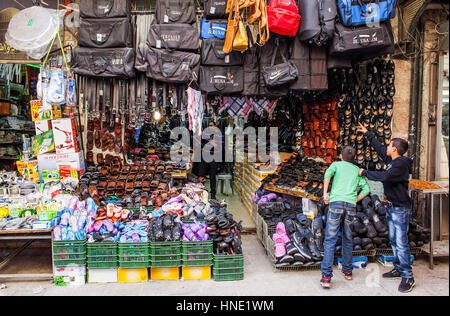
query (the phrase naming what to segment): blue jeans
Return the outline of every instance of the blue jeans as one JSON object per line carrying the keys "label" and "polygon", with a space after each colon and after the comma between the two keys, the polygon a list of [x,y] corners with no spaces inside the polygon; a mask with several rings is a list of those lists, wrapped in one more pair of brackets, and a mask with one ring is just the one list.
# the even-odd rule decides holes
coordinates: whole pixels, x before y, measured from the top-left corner
{"label": "blue jeans", "polygon": [[411,209],[403,207],[389,207],[387,210],[387,220],[389,232],[389,237],[394,257],[393,263],[396,270],[398,270],[401,274],[402,278],[413,278],[412,268],[410,261],[410,248],[408,238],[409,222],[411,214]]}
{"label": "blue jeans", "polygon": [[355,220],[356,214],[356,206],[346,202],[332,202],[329,206],[324,244],[324,256],[321,267],[322,273],[325,276],[333,277],[333,272],[332,267],[334,260],[335,249],[338,238],[338,233],[342,225],[343,226],[342,243],[343,271],[352,271],[353,269],[352,261],[353,241],[351,226]]}

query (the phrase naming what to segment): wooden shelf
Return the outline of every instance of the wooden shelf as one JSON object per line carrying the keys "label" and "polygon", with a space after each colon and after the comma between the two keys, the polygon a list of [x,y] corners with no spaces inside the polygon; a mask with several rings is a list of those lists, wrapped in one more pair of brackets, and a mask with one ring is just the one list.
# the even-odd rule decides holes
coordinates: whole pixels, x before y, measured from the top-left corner
{"label": "wooden shelf", "polygon": [[317,197],[312,195],[308,193],[297,191],[290,190],[273,186],[269,186],[265,185],[264,188],[265,189],[269,191],[276,192],[276,193],[285,194],[301,198],[306,198],[315,201],[319,201],[321,197]]}

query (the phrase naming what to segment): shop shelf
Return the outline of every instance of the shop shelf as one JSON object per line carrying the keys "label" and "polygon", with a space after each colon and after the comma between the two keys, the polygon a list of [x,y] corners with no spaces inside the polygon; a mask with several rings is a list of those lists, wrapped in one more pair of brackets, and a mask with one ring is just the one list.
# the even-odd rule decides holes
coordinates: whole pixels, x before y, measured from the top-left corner
{"label": "shop shelf", "polygon": [[86,265],[86,240],[79,241],[53,241],[53,262],[55,267],[63,267],[71,265],[78,265],[82,266]]}
{"label": "shop shelf", "polygon": [[[375,255],[382,255],[389,256],[393,256],[393,253],[392,248],[388,248],[382,249],[379,248],[375,249]],[[421,247],[414,247],[410,249],[410,253],[413,255],[417,255],[421,254],[423,250],[422,249]]]}
{"label": "shop shelf", "polygon": [[213,275],[215,281],[227,281],[240,280],[244,279],[244,258],[242,254],[238,255],[228,255],[222,256],[214,255]]}
{"label": "shop shelf", "polygon": [[182,242],[182,265],[186,267],[211,266],[213,265],[213,244],[212,239],[207,241]]}
{"label": "shop shelf", "polygon": [[181,242],[150,242],[150,259],[152,268],[160,268],[181,267]]}
{"label": "shop shelf", "polygon": [[95,269],[103,269],[118,268],[118,248],[117,243],[113,242],[104,242],[100,243],[87,243],[87,264],[88,268]]}
{"label": "shop shelf", "polygon": [[150,251],[149,242],[142,242],[138,243],[119,243],[119,268],[146,268],[150,267],[150,257],[149,253]]}
{"label": "shop shelf", "polygon": [[[373,249],[369,250],[353,250],[352,252],[352,256],[355,257],[374,257],[376,254],[376,249]],[[336,252],[335,253],[335,259],[336,257],[340,257],[342,256],[342,252],[340,251]]]}

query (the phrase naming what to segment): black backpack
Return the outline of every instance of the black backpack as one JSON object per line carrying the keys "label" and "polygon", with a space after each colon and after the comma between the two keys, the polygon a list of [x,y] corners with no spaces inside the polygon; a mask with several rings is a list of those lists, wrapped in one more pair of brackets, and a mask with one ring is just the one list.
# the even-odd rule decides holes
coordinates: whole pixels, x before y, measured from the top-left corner
{"label": "black backpack", "polygon": [[310,44],[314,44],[318,46],[324,46],[333,38],[335,25],[335,21],[337,14],[336,0],[299,0],[299,10],[302,17],[299,28],[299,32],[300,40],[308,42]]}

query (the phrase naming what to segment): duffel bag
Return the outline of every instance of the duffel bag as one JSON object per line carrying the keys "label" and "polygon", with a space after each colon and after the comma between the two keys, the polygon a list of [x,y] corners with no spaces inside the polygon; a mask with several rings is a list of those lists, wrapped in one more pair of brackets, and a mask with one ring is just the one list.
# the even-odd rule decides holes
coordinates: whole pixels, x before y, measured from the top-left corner
{"label": "duffel bag", "polygon": [[156,0],[156,19],[158,24],[171,23],[188,24],[192,24],[196,22],[196,9],[195,5],[194,0]]}
{"label": "duffel bag", "polygon": [[310,44],[314,44],[320,46],[327,44],[332,38],[334,34],[335,23],[335,19],[337,15],[336,0],[299,0],[299,9],[302,14],[302,18],[300,22],[299,31],[298,35],[302,41],[306,41]]}
{"label": "duffel bag", "polygon": [[204,0],[204,14],[207,19],[224,19],[228,18],[228,14],[226,12],[227,4],[227,0]]}
{"label": "duffel bag", "polygon": [[214,38],[225,39],[226,31],[227,27],[227,23],[221,23],[209,21],[203,18],[200,22],[200,39],[210,39]]}
{"label": "duffel bag", "polygon": [[133,48],[113,48],[103,49],[78,47],[73,50],[71,68],[74,73],[86,76],[95,76],[107,78],[133,78],[135,75],[134,65],[135,57],[135,52]]}
{"label": "duffel bag", "polygon": [[179,50],[191,50],[196,51],[199,47],[199,36],[198,32],[196,28],[189,24],[156,24],[151,26],[148,35],[148,45],[155,48],[164,48],[168,50],[174,49]]}
{"label": "duffel bag", "polygon": [[109,19],[82,19],[78,33],[78,45],[81,47],[106,48],[133,47],[133,29],[131,24],[129,18],[113,18]]}
{"label": "duffel bag", "polygon": [[249,41],[251,45],[243,54],[244,58],[243,64],[244,76],[244,87],[242,95],[249,96],[255,96],[259,95],[259,60],[258,47],[254,42],[252,33],[249,29],[249,26],[247,26],[247,30]]}
{"label": "duffel bag", "polygon": [[346,27],[341,24],[336,24],[335,35],[332,42],[329,46],[330,51],[330,55],[339,56],[353,56],[352,57],[367,55],[375,55],[393,45],[392,41],[393,37],[392,33],[392,29],[389,22],[384,22],[377,26]]}
{"label": "duffel bag", "polygon": [[294,0],[271,0],[267,8],[268,19],[268,23],[270,32],[288,36],[295,36],[297,32],[299,25],[301,17],[298,13],[298,8]]}
{"label": "duffel bag", "polygon": [[136,68],[140,71],[146,72],[147,77],[164,82],[171,83],[187,83],[198,78],[200,62],[200,56],[194,53],[178,51],[168,51],[164,49],[158,49],[150,47],[145,44],[140,44],[136,54]]}
{"label": "duffel bag", "polygon": [[244,79],[244,75],[243,68],[239,66],[223,67],[214,67],[200,66],[200,75],[199,82],[200,88],[203,92],[214,95],[221,95],[240,94],[243,90]]}
{"label": "duffel bag", "polygon": [[206,39],[202,41],[201,54],[201,64],[207,66],[235,66],[243,64],[243,54],[237,51],[233,51],[229,54],[225,54],[223,51],[223,48],[225,41],[224,39]]}
{"label": "duffel bag", "polygon": [[286,58],[282,51],[280,54],[283,62],[281,63],[275,64],[275,60],[279,50],[279,46],[277,44],[274,55],[273,54],[270,66],[266,66],[261,69],[262,75],[264,79],[266,86],[273,88],[282,85],[286,85],[292,83],[298,79],[298,70],[294,62]]}
{"label": "duffel bag", "polygon": [[355,26],[371,24],[395,18],[397,0],[338,0],[338,8],[342,24],[345,26]]}
{"label": "duffel bag", "polygon": [[130,0],[81,0],[79,8],[80,12],[80,16],[83,18],[108,18],[125,17],[130,15],[131,11]]}

